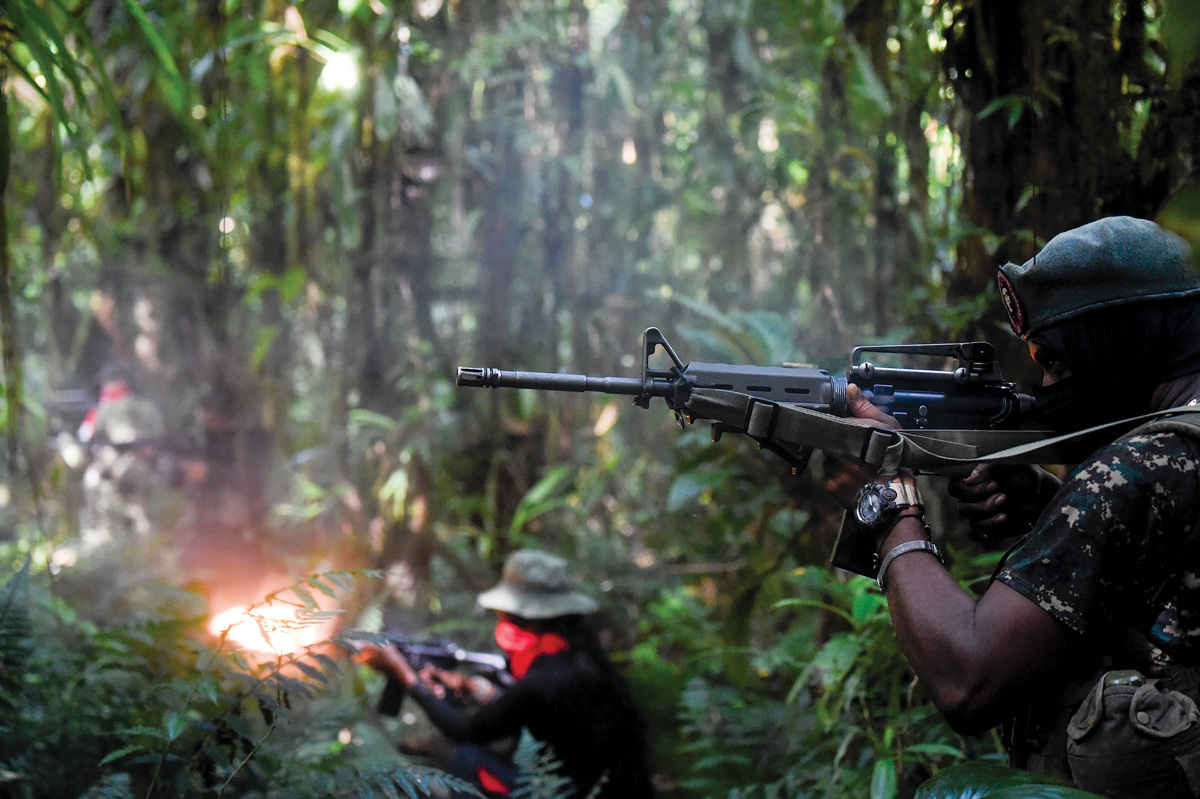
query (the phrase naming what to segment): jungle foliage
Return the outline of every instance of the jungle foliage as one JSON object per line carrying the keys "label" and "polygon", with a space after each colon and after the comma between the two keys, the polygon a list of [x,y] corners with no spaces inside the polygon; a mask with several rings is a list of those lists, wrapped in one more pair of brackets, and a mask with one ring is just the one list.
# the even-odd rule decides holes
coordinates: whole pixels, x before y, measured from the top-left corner
{"label": "jungle foliage", "polygon": [[[566,554],[603,603],[599,622],[645,713],[663,797],[897,797],[951,763],[999,756],[995,737],[959,738],[942,723],[896,649],[883,599],[872,583],[824,568],[841,514],[820,488],[820,462],[799,476],[744,442],[675,428],[661,404],[644,411],[608,397],[456,390],[455,365],[634,375],[642,329],[660,326],[684,359],[765,364],[805,361],[839,372],[854,344],[984,338],[1000,346],[1009,378],[1025,378],[991,289],[996,264],[1025,259],[1054,232],[1114,212],[1153,217],[1200,243],[1199,5],[1187,0],[298,0],[10,0],[0,5],[0,304],[5,448],[0,493],[0,797],[417,796],[456,783],[397,742],[427,735],[413,719],[382,720],[370,710],[380,685],[324,642],[351,627],[434,632],[486,647],[487,623],[471,607],[512,549],[534,545]],[[103,376],[116,368],[162,419],[147,447],[80,447],[75,434]],[[289,607],[289,625],[322,629],[321,640],[257,661],[210,619],[231,605]],[[980,588],[996,559],[963,536],[950,508],[931,509],[962,584]],[[186,582],[179,575],[216,540],[236,548],[256,580],[219,579],[221,564]],[[561,790],[546,754],[527,742],[525,795],[550,798]]]}

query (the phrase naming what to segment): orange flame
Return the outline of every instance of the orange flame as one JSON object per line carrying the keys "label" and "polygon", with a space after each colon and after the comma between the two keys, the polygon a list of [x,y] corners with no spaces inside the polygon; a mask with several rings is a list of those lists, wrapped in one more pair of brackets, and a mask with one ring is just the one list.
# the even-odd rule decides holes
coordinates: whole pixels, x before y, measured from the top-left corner
{"label": "orange flame", "polygon": [[208,624],[208,630],[215,636],[222,636],[248,653],[277,657],[298,652],[307,647],[327,639],[332,633],[332,623],[328,620],[298,619],[296,609],[286,605],[268,605],[264,606],[234,606],[212,616]]}

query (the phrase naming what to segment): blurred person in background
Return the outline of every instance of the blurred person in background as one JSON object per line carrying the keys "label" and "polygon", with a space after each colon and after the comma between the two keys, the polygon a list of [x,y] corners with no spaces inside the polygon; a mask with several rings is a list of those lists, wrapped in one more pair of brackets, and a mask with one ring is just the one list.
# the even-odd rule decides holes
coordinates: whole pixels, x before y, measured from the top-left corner
{"label": "blurred person in background", "polygon": [[117,366],[107,366],[100,372],[97,402],[86,414],[75,435],[86,453],[83,480],[85,500],[80,528],[82,551],[89,554],[111,543],[128,544],[131,537],[148,536],[161,515],[155,513],[152,504],[163,499],[163,489],[169,484],[169,468],[160,463],[165,426],[163,415],[154,403],[135,392],[129,373]]}

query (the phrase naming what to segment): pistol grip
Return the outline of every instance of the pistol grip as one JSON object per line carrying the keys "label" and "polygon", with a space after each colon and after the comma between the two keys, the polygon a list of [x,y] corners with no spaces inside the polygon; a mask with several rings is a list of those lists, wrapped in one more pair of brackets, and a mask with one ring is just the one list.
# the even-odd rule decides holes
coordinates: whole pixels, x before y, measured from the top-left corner
{"label": "pistol grip", "polygon": [[406,686],[399,680],[392,678],[388,678],[386,685],[379,698],[376,709],[379,714],[391,717],[398,716],[406,694]]}

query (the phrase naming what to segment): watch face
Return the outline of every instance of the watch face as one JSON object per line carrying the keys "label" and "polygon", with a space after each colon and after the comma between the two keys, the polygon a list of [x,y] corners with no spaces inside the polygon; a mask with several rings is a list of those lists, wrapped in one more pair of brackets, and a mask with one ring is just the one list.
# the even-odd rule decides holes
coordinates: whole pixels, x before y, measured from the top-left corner
{"label": "watch face", "polygon": [[872,525],[878,521],[884,508],[884,501],[877,491],[869,491],[864,493],[859,497],[856,512],[858,520],[865,525]]}

